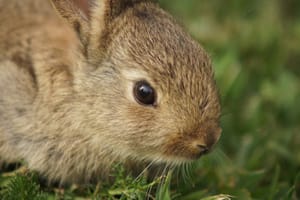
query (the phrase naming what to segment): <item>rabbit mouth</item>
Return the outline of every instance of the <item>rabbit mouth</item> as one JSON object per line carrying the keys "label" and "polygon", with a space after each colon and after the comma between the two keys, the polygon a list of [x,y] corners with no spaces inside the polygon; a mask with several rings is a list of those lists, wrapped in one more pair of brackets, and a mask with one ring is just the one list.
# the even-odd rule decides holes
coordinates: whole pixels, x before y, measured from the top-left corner
{"label": "rabbit mouth", "polygon": [[197,150],[187,150],[180,149],[173,152],[174,153],[165,152],[162,154],[151,158],[150,160],[154,160],[158,162],[156,163],[161,163],[170,164],[173,166],[179,166],[185,163],[190,163],[195,161],[199,159],[207,154],[211,152],[211,150],[209,149],[204,149],[201,147],[200,149],[199,146]]}
{"label": "rabbit mouth", "polygon": [[170,153],[166,154],[166,156],[172,158],[170,159],[179,160],[185,160],[185,162],[190,162],[198,159],[207,154],[211,152],[211,149],[206,148],[208,147],[203,147],[200,145],[199,147],[191,148],[182,149],[176,150],[171,154]]}
{"label": "rabbit mouth", "polygon": [[169,164],[173,166],[178,166],[185,163],[189,163],[195,161],[204,156],[212,151],[212,149],[204,145],[186,145],[181,143],[181,144],[174,145],[165,147],[165,150],[161,152],[155,152],[149,153],[148,151],[147,155],[141,155],[137,157],[142,157],[145,159],[142,159],[142,160],[159,164]]}
{"label": "rabbit mouth", "polygon": [[172,159],[176,160],[180,159],[181,160],[191,161],[196,160],[205,155],[211,152],[217,140],[214,140],[214,142],[208,142],[200,138],[195,138],[183,139],[183,138],[179,136],[180,137],[174,138],[167,143],[166,144],[164,148],[163,155]]}
{"label": "rabbit mouth", "polygon": [[166,138],[165,143],[163,149],[163,153],[166,157],[175,158],[175,159],[179,158],[189,160],[191,161],[196,160],[205,155],[211,152],[213,148],[219,139],[222,131],[215,123],[209,123],[205,125],[190,132],[187,132],[175,134],[171,137]]}

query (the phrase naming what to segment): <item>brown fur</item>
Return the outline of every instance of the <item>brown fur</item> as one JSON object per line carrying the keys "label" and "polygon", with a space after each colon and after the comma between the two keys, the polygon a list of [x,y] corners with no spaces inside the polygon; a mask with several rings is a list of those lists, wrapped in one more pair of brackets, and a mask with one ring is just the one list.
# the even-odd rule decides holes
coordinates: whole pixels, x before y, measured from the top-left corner
{"label": "brown fur", "polygon": [[[220,135],[219,121],[220,115],[220,105],[210,60],[206,52],[174,21],[172,17],[151,1],[143,0],[93,0],[88,1],[51,0],[58,13],[46,1],[36,0],[0,0],[0,139],[0,162],[8,162],[24,159],[30,168],[41,172],[51,180],[58,180],[62,182],[76,182],[85,181],[106,171],[115,162],[125,163],[129,160],[135,162],[180,163],[199,157],[199,145],[205,146],[209,149],[215,144]],[[145,107],[135,102],[132,92],[133,83],[140,80],[146,80],[157,90],[158,102],[156,107]]]}

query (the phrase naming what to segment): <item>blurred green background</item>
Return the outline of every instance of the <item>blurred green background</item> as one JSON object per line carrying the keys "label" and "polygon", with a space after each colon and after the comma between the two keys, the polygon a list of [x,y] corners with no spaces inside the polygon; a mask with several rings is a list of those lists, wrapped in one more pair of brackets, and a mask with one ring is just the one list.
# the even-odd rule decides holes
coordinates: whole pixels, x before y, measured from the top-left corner
{"label": "blurred green background", "polygon": [[222,98],[223,108],[222,126],[224,131],[219,144],[214,153],[199,161],[192,173],[190,183],[179,183],[173,187],[177,193],[181,193],[183,199],[200,199],[197,197],[223,193],[235,196],[239,199],[300,199],[300,0],[231,0],[227,1],[217,0],[160,0],[161,5],[172,13],[205,48],[210,54],[213,60],[217,81]]}

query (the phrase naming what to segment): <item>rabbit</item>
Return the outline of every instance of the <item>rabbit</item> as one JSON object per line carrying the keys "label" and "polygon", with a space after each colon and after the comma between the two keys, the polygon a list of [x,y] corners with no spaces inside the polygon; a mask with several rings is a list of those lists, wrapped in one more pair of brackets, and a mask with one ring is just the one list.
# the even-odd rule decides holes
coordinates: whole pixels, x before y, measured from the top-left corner
{"label": "rabbit", "polygon": [[79,183],[88,181],[95,177],[103,178],[115,163],[132,163],[136,165],[147,162],[159,165],[168,164],[176,166],[196,160],[202,155],[210,152],[220,138],[221,132],[220,122],[221,110],[219,94],[214,77],[213,69],[209,55],[176,21],[173,17],[161,8],[157,2],[149,0],[51,0],[47,1],[33,0],[0,0],[0,162],[5,163],[23,160],[28,168],[41,174],[49,180],[64,183]]}

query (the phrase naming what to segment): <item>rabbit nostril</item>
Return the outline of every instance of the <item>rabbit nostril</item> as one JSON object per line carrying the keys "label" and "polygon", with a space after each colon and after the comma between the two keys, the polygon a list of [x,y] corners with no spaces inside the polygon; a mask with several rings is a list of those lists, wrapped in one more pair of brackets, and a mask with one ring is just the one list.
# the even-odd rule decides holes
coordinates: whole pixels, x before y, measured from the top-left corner
{"label": "rabbit nostril", "polygon": [[205,145],[199,144],[197,146],[200,151],[200,154],[203,155],[208,153],[209,152],[209,148]]}

